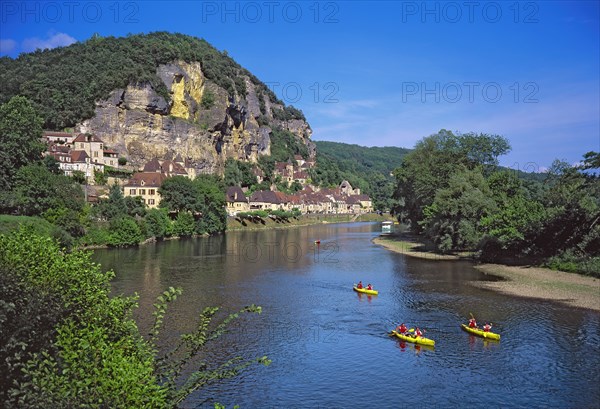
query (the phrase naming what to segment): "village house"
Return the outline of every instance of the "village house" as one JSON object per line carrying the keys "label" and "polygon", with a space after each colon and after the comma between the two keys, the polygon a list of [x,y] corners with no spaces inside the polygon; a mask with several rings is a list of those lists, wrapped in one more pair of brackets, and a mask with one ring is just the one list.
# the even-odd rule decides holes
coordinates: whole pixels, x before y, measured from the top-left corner
{"label": "village house", "polygon": [[71,146],[76,136],[72,133],[62,132],[44,131],[42,139],[49,144],[53,144],[66,145]]}
{"label": "village house", "polygon": [[227,188],[226,194],[226,203],[227,211],[228,215],[233,216],[240,212],[247,212],[250,210],[250,206],[249,201],[240,187],[235,186]]}
{"label": "village house", "polygon": [[141,197],[146,205],[150,208],[154,208],[158,207],[161,198],[158,189],[167,177],[165,174],[156,172],[137,172],[139,173],[134,173],[127,183],[123,187],[123,192],[125,197]]}
{"label": "village house", "polygon": [[92,163],[100,164],[104,164],[104,145],[103,141],[99,138],[93,135],[87,134],[79,134],[73,141],[73,148],[77,150],[84,150],[89,157]]}
{"label": "village house", "polygon": [[104,165],[119,168],[118,157],[118,152],[107,148],[101,139],[93,135],[87,134],[81,134],[77,135],[65,132],[59,132],[45,131],[43,134],[43,139],[48,145],[45,155],[53,156],[59,163],[59,168],[68,176],[72,176],[75,170],[84,172],[88,183],[94,183],[94,172],[104,172]]}
{"label": "village house", "polygon": [[176,176],[182,176],[190,178],[195,178],[195,172],[191,166],[187,165],[187,162],[183,161],[179,154],[173,161],[169,160],[161,160],[154,158],[148,162],[144,165],[143,172],[155,172],[164,174],[169,177]]}

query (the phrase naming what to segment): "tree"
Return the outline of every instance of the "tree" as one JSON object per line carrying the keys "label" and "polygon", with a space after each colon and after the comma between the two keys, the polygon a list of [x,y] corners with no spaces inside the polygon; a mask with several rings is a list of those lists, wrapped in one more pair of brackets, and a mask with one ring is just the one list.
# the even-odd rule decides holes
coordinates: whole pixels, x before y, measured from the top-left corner
{"label": "tree", "polygon": [[58,175],[63,174],[62,170],[60,168],[60,162],[56,160],[53,156],[47,155],[43,157],[43,163],[46,168],[52,173]]}
{"label": "tree", "polygon": [[78,213],[82,210],[84,203],[84,193],[80,186],[74,183],[71,178],[61,175],[56,175],[52,173],[45,167],[40,164],[38,165],[30,165],[20,168],[15,177],[14,188],[14,196],[18,213],[26,215],[40,215],[48,210],[52,208],[64,208],[72,210]]}
{"label": "tree", "polygon": [[194,218],[192,214],[186,211],[181,211],[183,212],[179,212],[173,224],[173,234],[177,236],[190,236],[194,233],[195,227],[195,223]]}
{"label": "tree", "polygon": [[118,163],[120,166],[124,166],[126,165],[128,161],[127,162],[127,158],[123,157],[119,157],[118,162]]}
{"label": "tree", "polygon": [[178,212],[181,211],[188,211],[193,212],[198,211],[198,201],[196,189],[192,180],[182,176],[177,176],[165,179],[158,191],[161,196],[161,201],[159,207]]}
{"label": "tree", "polygon": [[145,218],[147,231],[149,236],[159,239],[170,235],[172,232],[171,222],[168,216],[166,209],[151,209],[147,211]]}
{"label": "tree", "polygon": [[84,172],[79,170],[74,170],[72,173],[72,179],[77,183],[82,185],[87,183],[87,179]]}
{"label": "tree", "polygon": [[397,181],[397,186],[394,196],[399,202],[394,212],[404,215],[414,231],[419,232],[420,228],[419,222],[423,217],[423,209],[432,204],[436,191],[447,187],[451,177],[458,167],[473,169],[481,165],[484,170],[497,164],[497,156],[507,153],[511,149],[507,140],[501,136],[469,133],[456,135],[449,131],[443,129],[437,133],[425,138],[417,143],[414,150],[404,157],[402,164],[394,171]]}
{"label": "tree", "polygon": [[432,204],[424,208],[424,220],[420,223],[424,226],[425,233],[441,251],[460,250],[474,250],[484,234],[480,225],[481,218],[491,214],[496,210],[496,204],[490,197],[491,193],[480,169],[469,170],[463,169],[455,172],[450,178],[447,188],[439,189],[436,193]]}
{"label": "tree", "polygon": [[105,172],[95,171],[94,174],[94,180],[97,185],[103,185],[107,184],[108,178],[108,177]]}
{"label": "tree", "polygon": [[256,184],[257,182],[256,178],[252,172],[252,165],[249,163],[235,160],[231,158],[228,158],[225,163],[224,180],[225,186],[230,186],[249,187]]}
{"label": "tree", "polygon": [[9,190],[12,186],[15,175],[19,168],[28,164],[41,160],[41,154],[45,150],[45,146],[40,140],[42,136],[42,121],[28,99],[21,96],[14,96],[7,103],[0,105],[0,190]]}
{"label": "tree", "polygon": [[123,216],[110,221],[110,238],[109,245],[117,247],[130,246],[139,244],[144,238],[138,225],[132,217],[128,216]]}
{"label": "tree", "polygon": [[200,175],[195,178],[193,182],[197,192],[197,210],[202,214],[198,224],[196,232],[200,234],[206,233],[210,234],[225,231],[227,215],[225,208],[225,202],[224,187],[221,180],[217,177],[210,175]]}
{"label": "tree", "polygon": [[124,215],[127,213],[127,207],[126,202],[120,187],[115,184],[110,187],[109,194],[107,199],[101,199],[94,209],[94,211],[99,218],[106,220],[112,220]]}

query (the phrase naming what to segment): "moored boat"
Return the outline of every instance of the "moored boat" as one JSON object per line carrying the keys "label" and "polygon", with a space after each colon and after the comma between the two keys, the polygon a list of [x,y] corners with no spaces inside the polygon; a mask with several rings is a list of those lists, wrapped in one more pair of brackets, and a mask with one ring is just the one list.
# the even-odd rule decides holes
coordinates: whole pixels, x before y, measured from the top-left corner
{"label": "moored boat", "polygon": [[354,291],[356,291],[360,293],[363,293],[371,295],[378,295],[378,291],[376,290],[369,290],[366,288],[358,288],[355,286],[353,286]]}
{"label": "moored boat", "polygon": [[435,341],[431,339],[423,337],[418,337],[411,335],[404,335],[394,330],[392,332],[393,336],[394,335],[398,338],[407,342],[424,345],[430,346],[434,346],[435,345]]}
{"label": "moored boat", "polygon": [[500,335],[492,332],[488,332],[481,330],[483,329],[475,328],[471,328],[464,324],[461,324],[461,328],[465,331],[474,335],[480,336],[480,337],[493,340],[500,340]]}

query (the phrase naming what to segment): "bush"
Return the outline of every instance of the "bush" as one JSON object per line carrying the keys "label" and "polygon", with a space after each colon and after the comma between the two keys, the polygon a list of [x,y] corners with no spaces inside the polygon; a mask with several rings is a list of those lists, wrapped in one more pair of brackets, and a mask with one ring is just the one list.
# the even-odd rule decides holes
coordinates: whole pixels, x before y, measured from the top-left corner
{"label": "bush", "polygon": [[550,258],[544,265],[554,270],[584,274],[600,278],[600,257],[587,257],[575,255],[573,251],[568,250],[558,255]]}
{"label": "bush", "polygon": [[118,162],[118,163],[120,166],[124,166],[126,165],[128,161],[127,158],[123,157],[119,157]]}
{"label": "bush", "polygon": [[173,225],[173,234],[177,236],[190,236],[194,233],[195,227],[195,223],[194,218],[192,214],[188,212],[183,211],[178,214],[176,219]]}
{"label": "bush", "polygon": [[261,313],[260,307],[251,305],[236,313],[227,315],[220,323],[213,322],[220,309],[212,307],[205,308],[200,315],[198,327],[194,332],[182,335],[180,342],[164,355],[158,355],[157,342],[168,304],[181,294],[181,289],[168,288],[155,303],[154,322],[147,340],[142,337],[132,316],[132,309],[138,306],[134,297],[109,297],[112,272],[102,272],[99,265],[92,262],[89,253],[78,251],[70,253],[62,251],[54,240],[23,228],[8,235],[0,235],[0,301],[0,342],[0,368],[3,377],[0,394],[4,407],[35,408],[43,407],[62,408],[175,408],[192,392],[210,383],[235,376],[255,361],[267,365],[271,362],[265,357],[247,361],[235,357],[223,362],[203,362],[200,369],[191,372],[188,367],[192,359],[205,351],[206,344],[216,340],[227,330],[227,325],[244,312]]}
{"label": "bush", "polygon": [[87,232],[79,241],[80,244],[86,246],[95,246],[108,245],[111,241],[111,234],[109,230],[99,227],[93,226],[95,227],[90,228]]}
{"label": "bush", "polygon": [[213,93],[210,90],[206,89],[203,94],[201,100],[201,104],[204,109],[209,109],[213,107],[215,102],[215,97]]}
{"label": "bush", "polygon": [[151,209],[147,211],[145,219],[146,225],[147,235],[151,237],[155,237],[159,239],[168,236],[172,233],[172,229],[171,222],[167,214],[166,209]]}
{"label": "bush", "polygon": [[138,225],[132,217],[126,216],[110,221],[110,238],[108,243],[110,246],[119,247],[130,246],[139,244],[144,238]]}

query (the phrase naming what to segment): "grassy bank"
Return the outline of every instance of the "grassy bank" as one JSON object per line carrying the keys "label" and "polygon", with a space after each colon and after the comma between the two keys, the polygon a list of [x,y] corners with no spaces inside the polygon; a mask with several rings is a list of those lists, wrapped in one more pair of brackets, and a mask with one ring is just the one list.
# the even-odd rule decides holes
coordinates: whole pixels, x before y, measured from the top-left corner
{"label": "grassy bank", "polygon": [[379,215],[375,213],[371,213],[358,216],[352,215],[323,215],[319,214],[303,215],[297,218],[291,218],[285,221],[276,221],[266,217],[262,221],[254,222],[247,220],[241,222],[232,217],[228,217],[227,226],[227,231],[244,230],[258,230],[280,228],[286,228],[297,227],[325,223],[367,222],[379,222],[391,219],[388,215]]}
{"label": "grassy bank", "polygon": [[[487,282],[470,282],[471,285],[512,295],[526,297],[557,301],[570,306],[591,309],[600,312],[600,279],[534,266],[513,266],[498,264],[479,264],[474,267],[485,273],[505,278],[507,281]],[[468,259],[473,260],[473,255],[468,253],[454,254],[443,254],[435,253],[432,246],[422,242],[416,237],[408,235],[391,235],[375,238],[373,242],[395,252],[414,257],[431,260],[453,260]]]}

